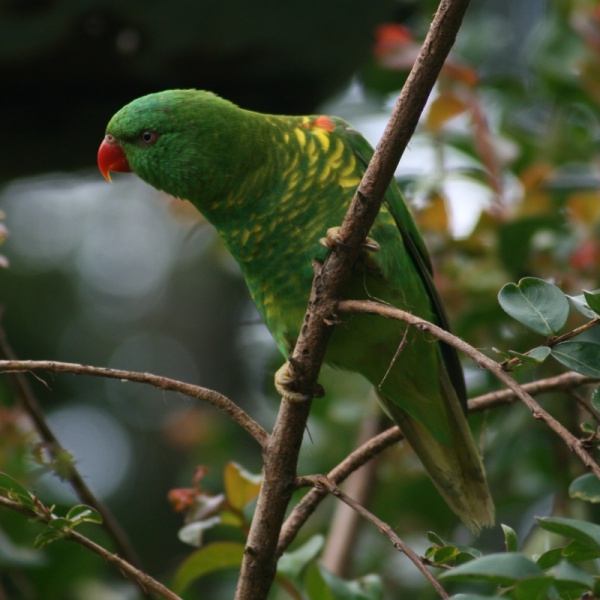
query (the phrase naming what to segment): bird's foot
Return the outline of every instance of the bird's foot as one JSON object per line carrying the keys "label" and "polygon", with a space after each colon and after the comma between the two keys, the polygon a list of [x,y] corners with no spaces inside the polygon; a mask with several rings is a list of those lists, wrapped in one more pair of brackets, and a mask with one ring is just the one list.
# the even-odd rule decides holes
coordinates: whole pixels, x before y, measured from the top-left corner
{"label": "bird's foot", "polygon": [[[344,244],[339,233],[340,227],[332,227],[327,230],[326,237],[320,238],[319,243],[330,251],[337,246],[344,246]],[[373,238],[366,237],[361,245],[363,249],[373,252],[376,252],[380,250],[380,246]]]}
{"label": "bird's foot", "polygon": [[282,398],[290,402],[298,403],[307,401],[314,397],[321,397],[325,394],[323,388],[318,383],[314,393],[315,394],[309,395],[300,393],[293,390],[290,387],[294,380],[289,371],[290,363],[291,362],[287,361],[276,371],[274,379],[274,386]]}

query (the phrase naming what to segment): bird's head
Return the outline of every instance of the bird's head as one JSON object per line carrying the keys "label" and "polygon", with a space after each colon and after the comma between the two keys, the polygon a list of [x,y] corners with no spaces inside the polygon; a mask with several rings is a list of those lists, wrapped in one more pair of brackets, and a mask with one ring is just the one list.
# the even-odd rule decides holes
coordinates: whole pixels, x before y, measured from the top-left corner
{"label": "bird's head", "polygon": [[194,90],[170,90],[138,98],[118,111],[111,119],[106,129],[106,135],[99,148],[97,160],[102,175],[110,182],[110,172],[133,172],[155,187],[176,196],[189,199],[189,193],[192,186],[199,186],[210,175],[212,164],[223,152],[220,133],[229,113],[239,108],[209,92]]}

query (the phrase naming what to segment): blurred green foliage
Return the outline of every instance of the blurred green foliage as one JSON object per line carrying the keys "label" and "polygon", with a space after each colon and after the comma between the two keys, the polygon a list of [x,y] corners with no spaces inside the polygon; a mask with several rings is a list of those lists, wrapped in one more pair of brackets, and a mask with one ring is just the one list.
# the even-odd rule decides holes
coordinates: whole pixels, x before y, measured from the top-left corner
{"label": "blurred green foliage", "polygon": [[[596,1],[498,2],[475,2],[397,175],[422,229],[436,266],[436,279],[458,335],[494,358],[523,355],[541,344],[540,336],[504,313],[496,297],[504,284],[534,277],[549,281],[573,298],[600,287],[600,194],[599,190],[600,14]],[[153,372],[209,387],[228,395],[269,430],[278,408],[271,377],[282,361],[250,303],[240,274],[210,229],[182,203],[168,199],[129,177],[107,186],[95,171],[9,181],[0,194],[0,239],[9,267],[0,269],[0,301],[5,334],[19,358],[60,360]],[[368,506],[416,550],[436,560],[484,554],[488,559],[447,577],[449,589],[490,597],[499,585],[511,587],[507,597],[534,598],[522,565],[537,572],[535,594],[545,594],[557,580],[556,594],[582,594],[584,577],[560,566],[570,558],[561,549],[540,566],[535,557],[557,547],[555,532],[579,543],[578,525],[557,519],[594,523],[600,516],[587,484],[569,496],[569,485],[585,470],[562,441],[519,404],[513,404],[474,416],[471,421],[482,448],[499,522],[508,526],[485,531],[476,542],[444,505],[409,450],[400,445],[382,454]],[[169,585],[194,551],[176,538],[184,520],[168,505],[169,490],[191,489],[197,465],[209,467],[202,480],[203,493],[217,497],[228,488],[223,476],[232,460],[251,472],[260,472],[261,458],[258,445],[214,409],[177,396],[130,383],[40,373],[28,379],[59,438],[74,457],[78,469],[119,518],[151,574]],[[40,526],[8,510],[0,510],[0,585],[6,597],[55,599],[136,598],[139,592],[99,559],[60,539],[35,553],[32,548]],[[330,498],[314,513],[291,550],[304,549],[305,562],[288,560],[288,580],[309,594],[338,589],[338,594],[368,593],[419,600],[437,597],[414,567],[368,524],[362,525],[346,575],[355,581],[345,587],[312,563],[327,536],[335,501]],[[375,46],[345,93],[330,99],[320,110],[341,114],[376,142],[395,94],[405,78],[436,4],[409,2],[408,21],[369,31]],[[361,422],[372,409],[364,381],[325,369],[320,377],[328,395],[315,402],[301,456],[300,474],[327,472],[353,449]],[[10,376],[0,377],[0,468],[63,514],[79,501],[34,456],[34,436]],[[591,451],[596,452],[598,411],[586,388],[569,393],[544,394],[539,402],[574,434],[587,437]],[[237,573],[230,569],[203,576],[184,592],[184,598],[231,598]],[[203,529],[204,544],[240,544],[252,505],[236,505],[238,528],[222,523]],[[524,361],[513,374],[526,383],[565,371],[555,360]],[[464,364],[471,397],[499,388],[497,382],[466,360]],[[507,548],[523,553],[498,576],[492,557]],[[591,317],[571,309],[561,331],[573,330]],[[100,527],[83,526],[92,538],[112,548]],[[576,341],[599,344],[599,334],[592,328]],[[273,599],[290,597],[283,584],[273,592]],[[483,587],[465,587],[464,579],[484,581]],[[582,570],[597,578],[593,561]],[[367,576],[373,572],[381,578],[383,588]],[[592,560],[578,545],[575,556]],[[102,130],[91,132],[100,142]]]}

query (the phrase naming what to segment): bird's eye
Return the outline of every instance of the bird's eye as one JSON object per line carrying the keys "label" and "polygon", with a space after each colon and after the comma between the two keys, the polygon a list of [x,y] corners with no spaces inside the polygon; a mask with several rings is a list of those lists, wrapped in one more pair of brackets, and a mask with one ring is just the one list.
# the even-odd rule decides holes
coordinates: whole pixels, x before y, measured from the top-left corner
{"label": "bird's eye", "polygon": [[141,131],[140,137],[141,141],[146,145],[151,145],[155,143],[157,138],[157,137],[156,133],[150,130],[146,130],[142,132]]}

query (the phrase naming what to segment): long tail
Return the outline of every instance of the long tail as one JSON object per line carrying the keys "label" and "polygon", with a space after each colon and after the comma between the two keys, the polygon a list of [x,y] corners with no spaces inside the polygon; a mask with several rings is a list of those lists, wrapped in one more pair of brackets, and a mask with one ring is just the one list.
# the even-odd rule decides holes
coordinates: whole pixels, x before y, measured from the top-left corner
{"label": "long tail", "polygon": [[450,443],[440,441],[430,433],[423,424],[400,408],[396,403],[380,395],[380,399],[386,410],[400,427],[406,439],[422,462],[430,477],[449,506],[474,533],[478,533],[482,527],[493,526],[495,509],[486,480],[483,464],[467,423],[466,418],[450,382],[446,380],[446,385],[442,386],[447,396],[444,403],[451,438]]}

